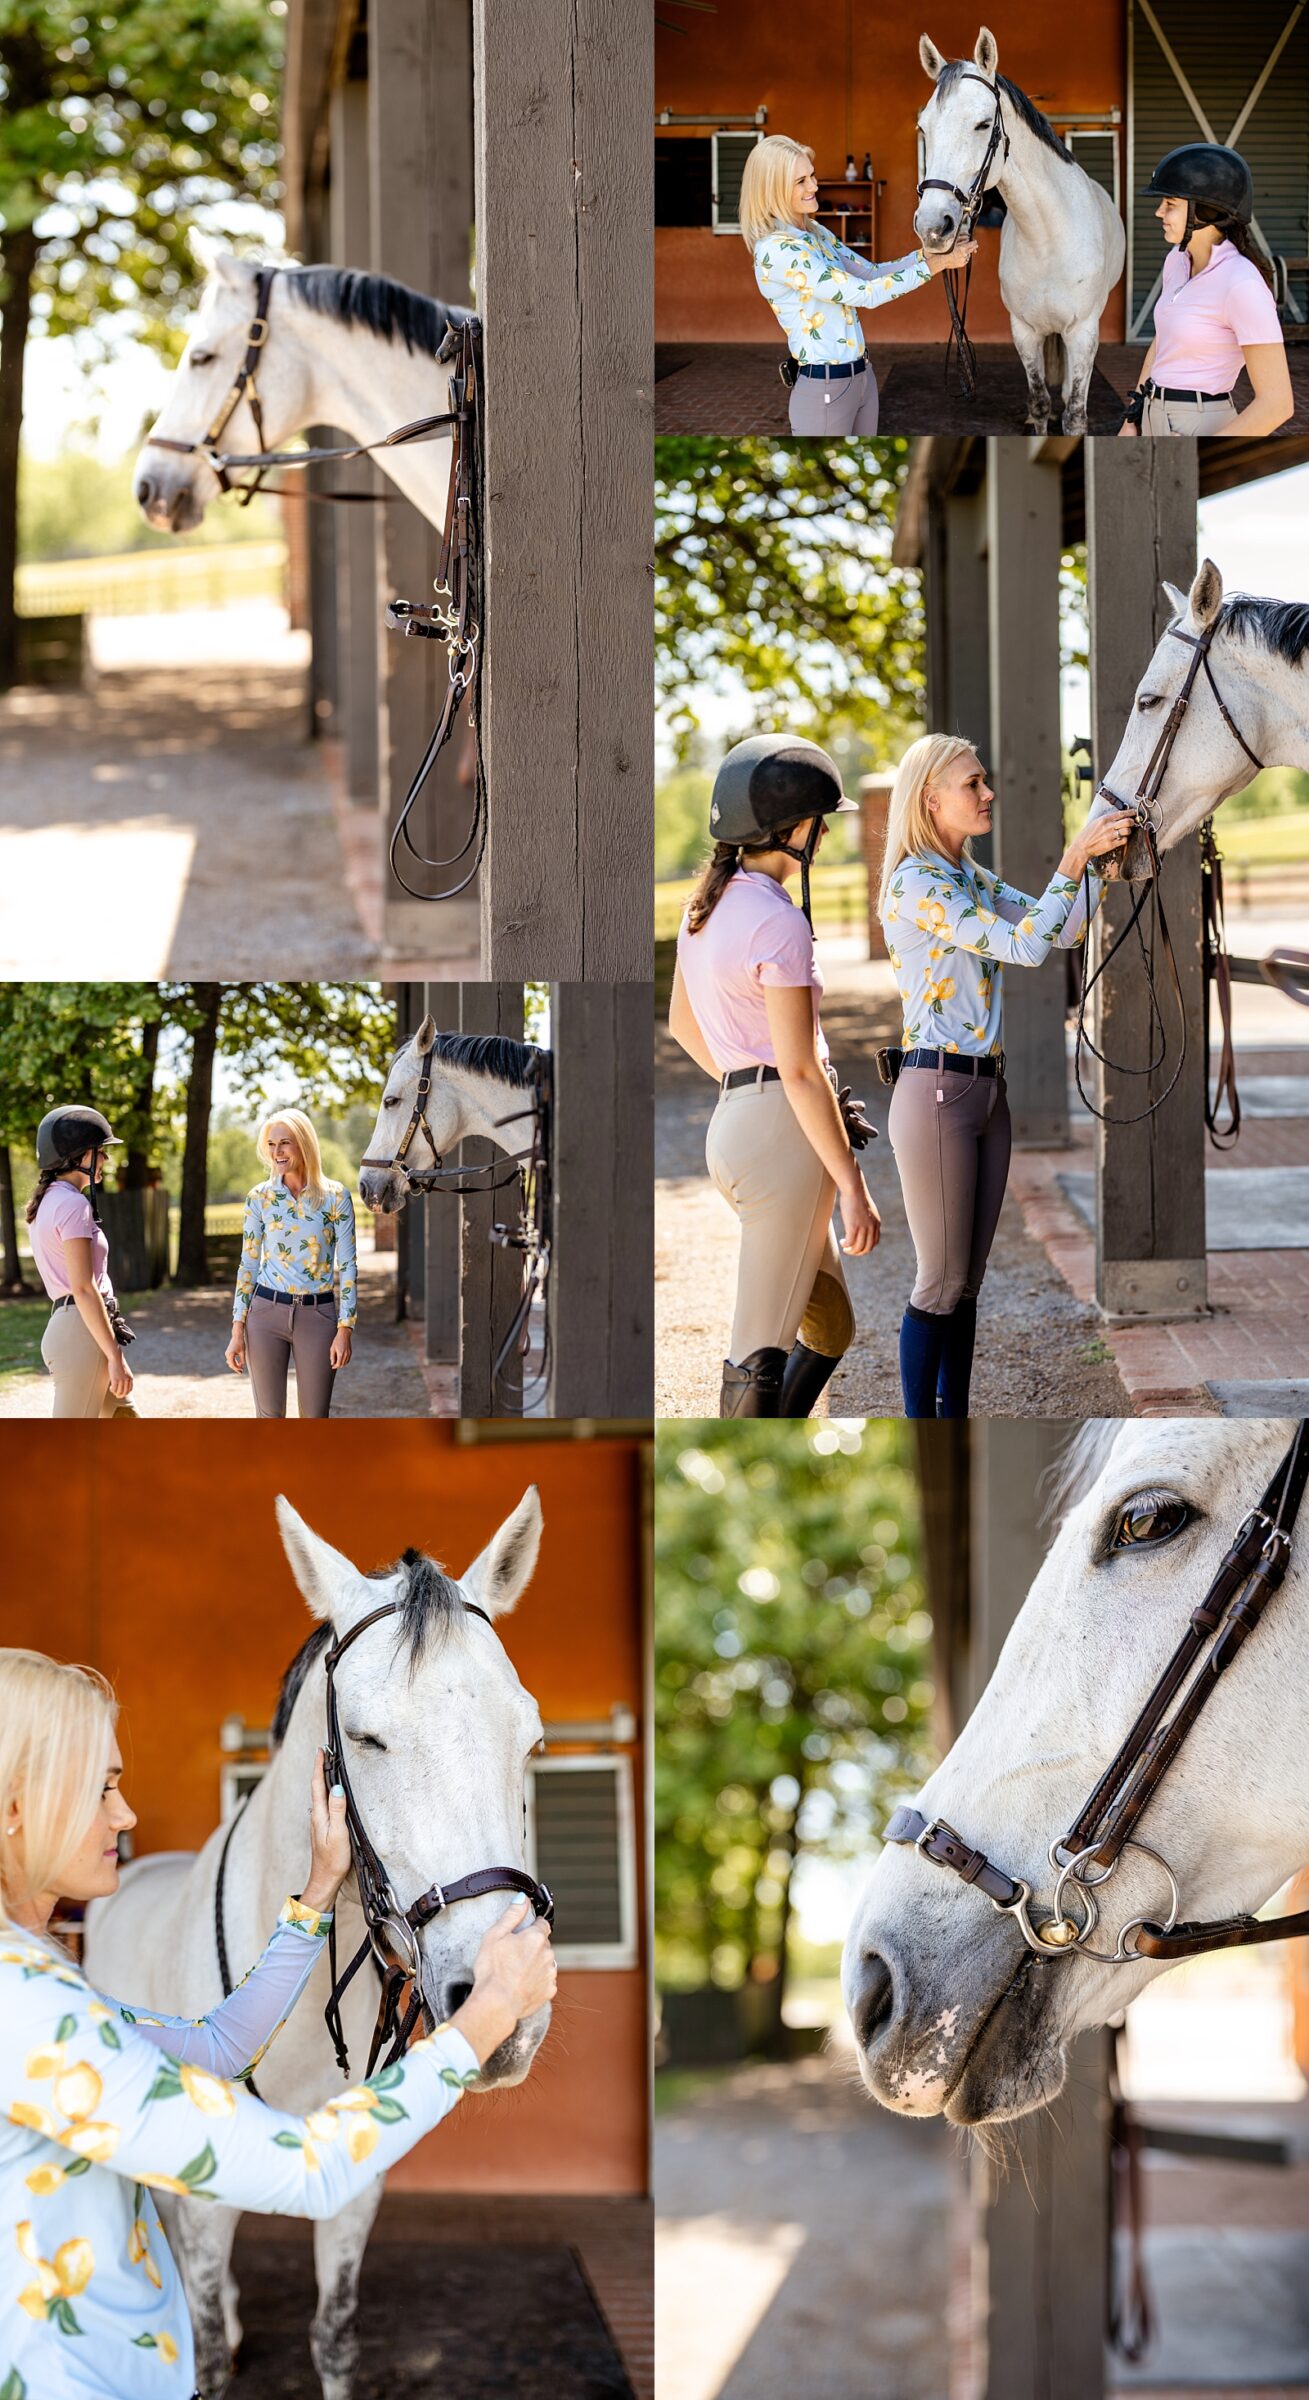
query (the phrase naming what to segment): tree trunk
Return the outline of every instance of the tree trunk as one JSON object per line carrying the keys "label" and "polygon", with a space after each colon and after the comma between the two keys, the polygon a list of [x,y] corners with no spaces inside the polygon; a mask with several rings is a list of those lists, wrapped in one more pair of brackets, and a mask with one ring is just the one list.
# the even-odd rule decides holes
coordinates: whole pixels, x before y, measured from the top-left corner
{"label": "tree trunk", "polygon": [[[157,1018],[143,1024],[141,1040],[141,1071],[138,1083],[138,1109],[148,1128],[149,1123],[160,1032],[160,1024]],[[125,1152],[124,1189],[143,1189],[148,1184],[152,1163],[148,1146],[130,1148]],[[146,1145],[150,1138],[147,1130]]]}
{"label": "tree trunk", "polygon": [[0,692],[12,688],[18,674],[16,596],[18,472],[25,350],[31,313],[32,282],[38,254],[37,236],[29,226],[7,232],[0,242]]}
{"label": "tree trunk", "polygon": [[3,1253],[3,1286],[6,1291],[17,1292],[23,1288],[18,1242],[10,1149],[7,1144],[0,1144],[0,1247]]}
{"label": "tree trunk", "polygon": [[214,983],[192,985],[191,997],[198,1014],[189,1076],[179,1219],[179,1251],[174,1283],[185,1286],[204,1286],[209,1279],[205,1232],[205,1210],[207,1194],[207,1153],[212,1102],[213,1076],[223,986]]}
{"label": "tree trunk", "polygon": [[783,2042],[783,2015],[788,1983],[788,1942],[792,1911],[791,1886],[798,1846],[798,1813],[804,1797],[803,1778],[796,1778],[802,1782],[801,1801],[786,1827],[774,1837],[772,1847],[784,1849],[790,1861],[782,1881],[782,1895],[779,1914],[777,1973],[769,1988],[771,2025],[767,2047],[780,2049]]}

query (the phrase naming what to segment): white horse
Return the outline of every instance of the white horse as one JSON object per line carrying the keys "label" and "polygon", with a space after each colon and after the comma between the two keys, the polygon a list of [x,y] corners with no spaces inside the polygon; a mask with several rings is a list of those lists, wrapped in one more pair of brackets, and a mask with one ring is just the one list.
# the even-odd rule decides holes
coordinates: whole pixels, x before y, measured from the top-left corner
{"label": "white horse", "polygon": [[[354,442],[370,443],[421,417],[441,413],[449,406],[451,369],[435,358],[446,329],[469,315],[386,278],[337,267],[278,265],[268,302],[268,331],[257,362],[256,383],[267,449],[277,449],[309,425],[339,426]],[[262,260],[234,256],[195,234],[192,246],[207,275],[197,314],[167,400],[140,454],[133,491],[148,522],[161,531],[185,532],[197,526],[221,487],[213,467],[199,453],[186,456],[157,447],[154,436],[182,442],[201,441],[219,419],[245,357]],[[439,438],[376,453],[376,463],[434,526],[444,523],[452,451],[449,440]],[[261,447],[248,400],[242,397],[224,428],[217,447],[234,455],[252,454]]]}
{"label": "white horse", "polygon": [[[509,1154],[527,1150],[534,1128],[533,1063],[541,1055],[536,1047],[504,1035],[440,1034],[430,1013],[392,1062],[366,1156],[369,1161],[391,1161],[411,1124],[425,1055],[433,1049],[430,1090],[423,1103],[424,1121],[415,1126],[404,1162],[421,1174],[467,1138],[487,1138]],[[368,1207],[387,1215],[402,1209],[410,1193],[403,1166],[361,1164],[359,1183],[361,1198]]]}
{"label": "white horse", "polygon": [[[276,1503],[283,1542],[308,1609],[322,1621],[287,1671],[274,1721],[272,1761],[235,1827],[227,1859],[223,1915],[232,1978],[238,1981],[263,1949],[284,1898],[302,1888],[308,1865],[307,1799],[316,1748],[326,1740],[325,1647],[373,1609],[398,1600],[405,1613],[349,1647],[335,1675],[348,1771],[363,1823],[404,1908],[432,1886],[491,1864],[525,1864],[525,1762],[543,1735],[540,1716],[492,1628],[463,1611],[465,1598],[498,1620],[515,1606],[535,1567],[541,1534],[541,1504],[533,1486],[457,1584],[412,1550],[398,1567],[367,1576],[308,1528],[284,1498]],[[116,1896],[89,1911],[85,1965],[93,1983],[142,2007],[198,2017],[222,1998],[215,1926],[218,1861],[229,1828],[217,1829],[198,1856],[167,1854],[129,1866]],[[174,2202],[166,2219],[194,2318],[199,2385],[207,2400],[225,2392],[242,2333],[230,2254],[240,2212],[221,2205]],[[354,2320],[362,2256],[382,2192],[381,2180],[313,2231],[319,2302],[309,2338],[325,2400],[350,2400],[359,2355]],[[325,1958],[257,2071],[258,2091],[272,2106],[306,2114],[335,2089],[340,2074],[322,2016],[330,1981]],[[478,1942],[508,1903],[500,1891],[450,1907],[419,1934],[424,1995],[435,2020],[446,2019],[468,1994]],[[525,2020],[484,2065],[476,2089],[518,2083],[526,2077],[550,2020],[548,2007]],[[362,2072],[378,2007],[379,1982],[365,1966],[344,1995],[342,2010],[352,2067]],[[338,1961],[347,1964],[365,1937],[353,1876],[337,1905]]]}
{"label": "white horse", "polygon": [[[1031,1886],[1039,1909],[1048,1909],[1053,1879],[1046,1848],[1073,1823],[1170,1655],[1236,1531],[1270,1478],[1294,1429],[1289,1424],[1169,1420],[1089,1427],[1073,1444],[1066,1473],[1072,1500],[972,1717],[915,1804]],[[1040,1959],[986,1896],[909,1847],[885,1847],[861,1896],[846,1944],[842,1979],[864,2081],[872,2096],[898,2112],[973,2124],[1019,2116],[1052,2100],[1064,2082],[1066,2045],[1083,2029],[1103,2026],[1167,1966],[1145,1960],[1102,1966],[1071,1950]],[[1182,1918],[1204,1919],[1257,1910],[1309,1857],[1309,1783],[1302,1770],[1309,1723],[1302,1664],[1309,1644],[1309,1558],[1302,1544],[1257,1633],[1224,1677],[1146,1809],[1141,1834],[1168,1862],[1180,1885]],[[1158,1865],[1130,1848],[1100,1898],[1104,1948],[1133,1917],[1167,1915],[1169,1892]],[[1140,1498],[1157,1510],[1161,1494],[1184,1504],[1184,1525],[1170,1537],[1121,1546],[1124,1515]]]}
{"label": "white horse", "polygon": [[[1222,703],[1261,762],[1309,771],[1309,605],[1240,594],[1225,597],[1219,569],[1206,558],[1187,594],[1164,581],[1176,629],[1163,634],[1137,690],[1132,713],[1103,784],[1130,806],[1195,654],[1189,642],[1176,637],[1213,635],[1208,658]],[[1171,850],[1222,802],[1250,784],[1256,769],[1220,712],[1207,676],[1200,670],[1169,757],[1154,811],[1159,852]],[[1143,833],[1130,836],[1122,867],[1129,880],[1149,873],[1149,854]],[[1117,805],[1101,793],[1096,814]]]}
{"label": "white horse", "polygon": [[950,250],[957,238],[965,195],[983,166],[997,109],[1003,132],[987,181],[1004,199],[1006,213],[999,248],[1000,287],[1028,384],[1027,427],[1044,435],[1052,409],[1049,383],[1063,384],[1062,431],[1079,435],[1087,429],[1087,401],[1102,313],[1125,264],[1125,228],[1109,196],[1089,178],[1027,95],[998,71],[998,44],[988,28],[980,29],[972,63],[946,60],[925,33],[920,37],[919,59],[936,89],[917,119],[922,139],[923,176],[958,188],[923,193],[913,224],[926,249]]}

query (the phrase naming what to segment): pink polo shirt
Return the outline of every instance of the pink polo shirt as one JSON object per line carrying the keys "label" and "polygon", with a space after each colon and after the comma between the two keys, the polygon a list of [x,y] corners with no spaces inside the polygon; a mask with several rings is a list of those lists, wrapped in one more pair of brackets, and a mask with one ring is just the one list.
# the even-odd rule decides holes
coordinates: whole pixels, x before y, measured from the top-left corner
{"label": "pink polo shirt", "polygon": [[1244,347],[1284,341],[1273,297],[1255,265],[1226,241],[1220,241],[1202,273],[1190,274],[1188,257],[1178,247],[1171,248],[1163,266],[1161,294],[1154,315],[1156,349],[1152,377],[1162,387],[1220,393],[1231,391],[1242,369]]}
{"label": "pink polo shirt", "polygon": [[94,1217],[86,1193],[71,1183],[60,1181],[48,1187],[29,1230],[31,1250],[48,1296],[53,1300],[69,1295],[71,1287],[65,1261],[64,1244],[67,1239],[90,1239],[92,1247],[93,1280],[107,1302],[114,1298],[108,1271],[108,1242],[103,1230]]}
{"label": "pink polo shirt", "polygon": [[[740,868],[725,888],[708,922],[692,936],[684,918],[678,937],[678,960],[692,1010],[720,1072],[777,1061],[768,1026],[764,986],[811,988],[816,1026],[823,979],[815,958],[813,936],[803,912],[771,876]],[[829,1053],[819,1025],[817,1051],[825,1061]]]}

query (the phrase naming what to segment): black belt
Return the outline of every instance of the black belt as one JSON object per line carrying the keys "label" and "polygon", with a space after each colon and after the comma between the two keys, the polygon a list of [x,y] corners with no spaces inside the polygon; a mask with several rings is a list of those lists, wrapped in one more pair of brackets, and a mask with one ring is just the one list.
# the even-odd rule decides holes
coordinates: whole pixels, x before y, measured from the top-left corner
{"label": "black belt", "polygon": [[866,356],[861,356],[858,360],[831,364],[800,364],[797,371],[800,377],[830,380],[843,380],[865,371],[867,364]]}
{"label": "black belt", "polygon": [[315,1295],[284,1292],[256,1284],[253,1296],[284,1305],[300,1305],[314,1307],[335,1304],[335,1293],[331,1291]]}
{"label": "black belt", "polygon": [[1214,393],[1155,386],[1151,380],[1146,387],[1147,397],[1186,404],[1216,404],[1231,401],[1231,392]]}
{"label": "black belt", "polygon": [[765,1065],[738,1069],[724,1074],[719,1084],[722,1093],[751,1084],[757,1084],[781,1080],[780,1071],[774,1066]]}
{"label": "black belt", "polygon": [[920,1067],[939,1072],[943,1070],[984,1078],[1004,1076],[1005,1060],[1003,1051],[997,1056],[977,1056],[927,1048],[915,1048],[902,1053],[901,1068]]}

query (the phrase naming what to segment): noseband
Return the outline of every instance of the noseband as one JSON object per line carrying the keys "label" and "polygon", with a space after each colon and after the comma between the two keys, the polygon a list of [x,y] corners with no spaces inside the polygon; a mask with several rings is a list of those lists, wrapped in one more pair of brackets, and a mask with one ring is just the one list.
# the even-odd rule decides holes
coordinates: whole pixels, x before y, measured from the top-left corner
{"label": "noseband", "polygon": [[[975,177],[966,191],[942,178],[923,178],[916,186],[919,200],[928,189],[943,189],[960,203],[961,217],[956,239],[970,240],[997,154],[1002,149],[1002,164],[1008,164],[1011,142],[1004,124],[1000,89],[990,79],[967,67],[956,80],[974,80],[992,96],[994,111],[985,154]],[[945,375],[948,383],[952,354],[958,357],[960,380],[969,401],[976,395],[976,352],[966,330],[966,316],[972,268],[971,257],[962,271],[947,268],[942,275],[951,321],[945,361]]]}
{"label": "noseband", "polygon": [[[1241,1526],[1202,1602],[1192,1611],[1186,1631],[1130,1730],[1069,1830],[1050,1844],[1047,1854],[1055,1879],[1050,1916],[1033,1922],[1031,1884],[1008,1874],[941,1819],[929,1820],[914,1808],[897,1808],[884,1832],[886,1842],[914,1846],[923,1857],[985,1892],[999,1913],[1012,1916],[1029,1948],[1044,1961],[1076,1953],[1111,1966],[1147,1958],[1168,1963],[1205,1952],[1291,1938],[1309,1931],[1309,1909],[1264,1922],[1243,1914],[1206,1922],[1178,1922],[1180,1895],[1176,1878],[1160,1853],[1136,1837],[1141,1816],[1223,1675],[1258,1624],[1290,1565],[1295,1525],[1309,1474],[1309,1420],[1303,1420],[1261,1498]],[[1137,1917],[1121,1927],[1113,1951],[1094,1949],[1088,1940],[1099,1922],[1098,1893],[1131,1847],[1156,1863],[1169,1887],[1170,1909],[1162,1923]],[[1065,1914],[1068,1893],[1076,1893],[1077,1917]],[[1191,1677],[1171,1717],[1166,1714]]]}
{"label": "noseband", "polygon": [[[1180,1079],[1187,1053],[1186,1013],[1178,968],[1163,903],[1158,842],[1161,821],[1158,796],[1199,675],[1203,672],[1222,721],[1257,772],[1264,764],[1242,734],[1218,689],[1209,653],[1222,620],[1221,615],[1198,637],[1171,625],[1167,635],[1187,645],[1194,654],[1130,804],[1101,782],[1097,793],[1121,811],[1131,808],[1146,845],[1150,870],[1126,922],[1082,984],[1077,1010],[1074,1064],[1077,1091],[1087,1109],[1103,1123],[1125,1125],[1143,1122],[1161,1107]],[[1137,1068],[1110,1060],[1086,1029],[1089,997],[1114,957],[1134,932],[1142,958],[1149,996],[1151,1057]],[[1209,1103],[1207,1045],[1205,1123],[1219,1147],[1234,1139],[1240,1119],[1232,1041],[1230,985],[1222,910],[1221,867],[1210,824],[1202,832],[1206,949],[1213,954],[1223,1033],[1218,1093]],[[1167,1036],[1155,980],[1156,939],[1166,961],[1180,1030],[1178,1058],[1165,1090],[1135,1115],[1114,1116],[1099,1108],[1085,1087],[1081,1071],[1084,1047],[1115,1075],[1150,1076],[1167,1062]],[[1219,1130],[1216,1115],[1225,1098],[1230,1114],[1228,1127]],[[1139,922],[1148,900],[1152,905],[1148,942]],[[1087,913],[1091,913],[1090,866],[1083,877]]]}
{"label": "noseband", "polygon": [[[532,1083],[525,1088],[536,1125],[532,1145],[503,1161],[480,1167],[447,1167],[437,1147],[427,1114],[437,1047],[435,1040],[422,1057],[413,1109],[398,1146],[388,1157],[365,1156],[361,1160],[361,1168],[398,1169],[403,1174],[410,1195],[425,1195],[436,1190],[495,1190],[519,1177],[522,1163],[536,1160],[541,1110],[541,1053],[532,1061]],[[408,1162],[408,1153],[416,1134],[421,1131],[428,1146],[432,1164],[426,1169],[414,1169]],[[493,1121],[496,1129],[517,1121],[527,1111],[525,1107]]]}
{"label": "noseband", "polygon": [[[443,1884],[435,1883],[405,1910],[396,1898],[383,1861],[367,1836],[346,1769],[335,1683],[336,1666],[349,1647],[373,1625],[400,1612],[401,1604],[394,1601],[368,1614],[326,1651],[327,1741],[324,1769],[327,1785],[340,1784],[345,1793],[347,1823],[357,1889],[366,1927],[366,1937],[345,1971],[338,1971],[334,1918],[328,1936],[332,1988],[324,2014],[342,2072],[349,2077],[349,2061],[341,2013],[342,1996],[372,1951],[382,1988],[367,2070],[370,2077],[383,2047],[392,2044],[383,2065],[394,2065],[403,2056],[421,2016],[431,2026],[433,2020],[422,1993],[419,1933],[454,1904],[500,1891],[515,1892],[529,1899],[537,1918],[553,1925],[554,1903],[549,1888],[518,1867],[488,1867]],[[491,1623],[484,1609],[464,1601],[464,1612]],[[413,1986],[408,2006],[401,2013],[401,1996],[406,1986]]]}

